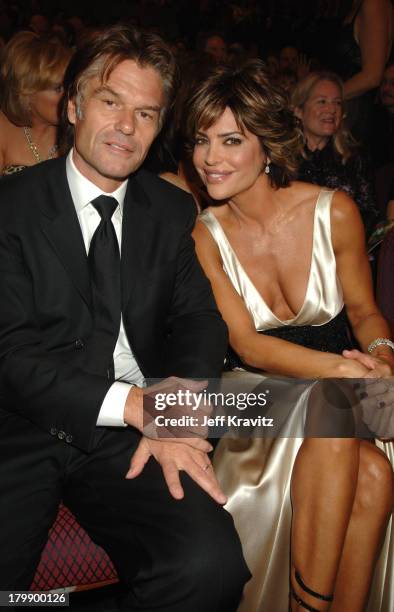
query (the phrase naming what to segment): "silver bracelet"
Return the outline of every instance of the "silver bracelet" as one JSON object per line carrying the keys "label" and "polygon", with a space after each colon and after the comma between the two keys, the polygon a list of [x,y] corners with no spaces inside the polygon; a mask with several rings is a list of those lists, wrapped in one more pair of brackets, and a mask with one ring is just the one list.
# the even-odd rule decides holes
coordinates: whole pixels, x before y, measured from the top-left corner
{"label": "silver bracelet", "polygon": [[382,345],[388,346],[392,350],[394,351],[394,342],[387,338],[377,338],[369,344],[368,349],[367,348],[368,353],[372,353],[373,350],[379,346]]}

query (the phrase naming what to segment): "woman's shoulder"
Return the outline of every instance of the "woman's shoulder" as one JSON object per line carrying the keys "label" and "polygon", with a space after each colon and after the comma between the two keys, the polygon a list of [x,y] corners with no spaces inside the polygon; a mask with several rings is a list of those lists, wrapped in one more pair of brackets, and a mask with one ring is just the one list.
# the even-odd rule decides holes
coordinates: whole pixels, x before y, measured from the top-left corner
{"label": "woman's shoulder", "polygon": [[321,186],[301,181],[293,181],[289,187],[283,188],[281,196],[288,201],[289,205],[293,207],[314,205],[316,202],[322,189]]}
{"label": "woman's shoulder", "polygon": [[352,219],[356,216],[359,217],[359,210],[356,204],[352,198],[348,194],[340,190],[336,190],[333,194],[331,209],[331,214],[333,219],[338,221],[342,223],[346,221],[350,221]]}
{"label": "woman's shoulder", "polygon": [[[340,245],[354,244],[358,241],[364,242],[365,231],[364,226],[359,209],[352,198],[342,191],[335,191],[332,201],[331,208],[331,229],[333,246],[335,251]],[[351,235],[352,239],[349,243],[349,228],[351,228]]]}

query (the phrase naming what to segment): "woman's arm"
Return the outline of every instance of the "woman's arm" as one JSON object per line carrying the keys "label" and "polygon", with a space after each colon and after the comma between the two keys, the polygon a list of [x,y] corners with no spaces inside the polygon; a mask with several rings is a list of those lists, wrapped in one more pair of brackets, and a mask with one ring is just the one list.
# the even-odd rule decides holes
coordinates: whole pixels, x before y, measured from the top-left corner
{"label": "woman's arm", "polygon": [[[357,206],[344,192],[337,192],[334,196],[331,210],[332,242],[336,258],[337,268],[337,274],[343,288],[344,300],[349,320],[354,334],[365,354],[370,343],[377,338],[390,338],[390,332],[389,327],[380,312],[374,299],[370,267],[366,251],[363,224]],[[388,375],[392,372],[384,364],[394,367],[394,353],[390,348],[384,345],[380,345],[372,352],[372,356],[378,359],[376,363],[382,375]]]}
{"label": "woman's arm", "polygon": [[379,86],[383,74],[384,68],[390,52],[391,46],[391,36],[392,8],[389,0],[364,0],[358,16],[356,20],[356,29],[355,33],[359,44],[361,55],[361,70],[351,78],[345,82],[344,87],[345,98],[350,99],[359,96],[372,89]]}
{"label": "woman's arm", "polygon": [[219,251],[209,231],[202,222],[197,222],[194,232],[197,254],[204,270],[211,283],[218,307],[229,329],[230,343],[245,364],[271,373],[297,377],[313,378],[318,377],[362,377],[367,373],[367,369],[362,364],[355,360],[348,360],[338,355],[311,350],[284,340],[263,335],[256,331],[252,318],[243,301],[234,288],[224,270]]}

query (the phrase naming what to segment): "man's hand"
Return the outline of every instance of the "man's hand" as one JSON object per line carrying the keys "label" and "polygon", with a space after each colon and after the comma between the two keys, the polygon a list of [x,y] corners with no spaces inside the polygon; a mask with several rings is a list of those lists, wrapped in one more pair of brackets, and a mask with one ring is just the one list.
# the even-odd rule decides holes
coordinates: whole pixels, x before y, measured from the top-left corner
{"label": "man's hand", "polygon": [[144,436],[132,458],[129,470],[125,477],[130,479],[137,477],[143,470],[149,458],[153,456],[161,466],[169,491],[174,498],[179,500],[185,496],[179,477],[179,471],[184,471],[205,491],[219,504],[225,504],[227,499],[221,490],[215,475],[209,458],[206,453],[196,449],[185,443],[174,444],[167,442],[152,440]]}
{"label": "man's hand", "polygon": [[[211,414],[212,408],[201,401],[196,410],[195,398],[207,387],[207,381],[200,382],[174,377],[170,377],[144,389],[137,387],[132,387],[126,401],[124,413],[124,422],[136,428],[149,438],[163,441],[187,444],[200,451],[211,452],[212,446],[204,440],[208,434],[208,427],[204,424],[205,418]],[[160,425],[157,423],[160,416]]]}

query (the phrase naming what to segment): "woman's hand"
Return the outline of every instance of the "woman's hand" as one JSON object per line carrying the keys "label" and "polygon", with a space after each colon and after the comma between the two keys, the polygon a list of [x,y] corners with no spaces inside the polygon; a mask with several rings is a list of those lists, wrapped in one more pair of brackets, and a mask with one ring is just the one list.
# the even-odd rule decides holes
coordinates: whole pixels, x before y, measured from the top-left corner
{"label": "woman's hand", "polygon": [[366,380],[353,386],[360,405],[362,419],[372,432],[382,440],[389,440],[394,438],[394,385],[391,381],[379,379],[373,380]]}
{"label": "woman's hand", "polygon": [[355,361],[363,365],[369,371],[363,378],[383,378],[392,376],[393,372],[393,364],[389,360],[361,352],[362,351],[354,350],[347,350],[343,351],[343,357],[346,359]]}
{"label": "woman's hand", "polygon": [[322,378],[365,378],[371,369],[367,367],[358,360],[354,359],[346,359],[342,356],[333,354],[331,362],[323,373]]}

